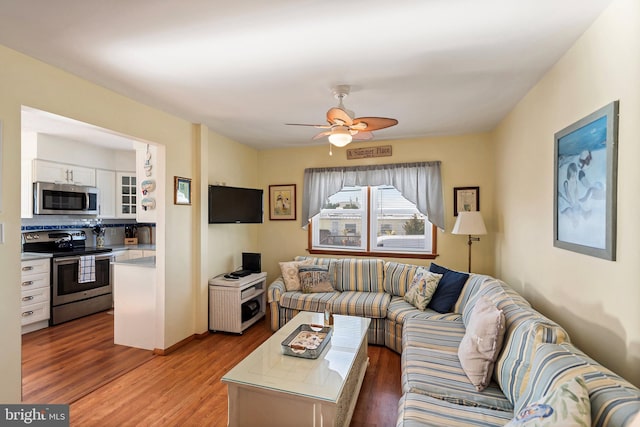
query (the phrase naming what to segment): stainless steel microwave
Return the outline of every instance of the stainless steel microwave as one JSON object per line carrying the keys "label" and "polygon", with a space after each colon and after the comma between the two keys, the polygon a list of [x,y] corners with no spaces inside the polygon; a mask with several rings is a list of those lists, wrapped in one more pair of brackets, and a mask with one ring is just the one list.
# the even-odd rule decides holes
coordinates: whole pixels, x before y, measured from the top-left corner
{"label": "stainless steel microwave", "polygon": [[83,215],[98,215],[98,195],[99,191],[96,187],[83,186],[68,184],[58,184],[42,182],[37,182],[33,184],[34,188],[34,214]]}

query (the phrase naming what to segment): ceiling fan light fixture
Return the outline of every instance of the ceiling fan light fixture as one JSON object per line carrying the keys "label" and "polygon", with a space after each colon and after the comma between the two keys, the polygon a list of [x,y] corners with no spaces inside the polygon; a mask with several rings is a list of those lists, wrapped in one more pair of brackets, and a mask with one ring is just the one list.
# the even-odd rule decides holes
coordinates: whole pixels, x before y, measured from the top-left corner
{"label": "ceiling fan light fixture", "polygon": [[348,127],[341,126],[334,129],[328,137],[330,143],[337,147],[343,147],[349,144],[353,139]]}

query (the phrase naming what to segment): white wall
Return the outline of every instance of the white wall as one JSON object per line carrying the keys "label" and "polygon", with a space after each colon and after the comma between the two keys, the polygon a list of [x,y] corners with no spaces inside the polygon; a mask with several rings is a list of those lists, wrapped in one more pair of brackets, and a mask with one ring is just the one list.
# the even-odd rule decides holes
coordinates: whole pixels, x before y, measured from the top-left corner
{"label": "white wall", "polygon": [[[638,222],[640,170],[637,165],[640,153],[640,3],[636,0],[616,0],[540,82],[529,93],[499,126],[495,133],[496,147],[496,274],[524,294],[536,308],[566,328],[573,342],[593,357],[637,385],[640,385],[640,258],[640,226]],[[614,100],[620,100],[618,172],[617,260],[612,262],[553,247],[553,219],[554,133]]]}

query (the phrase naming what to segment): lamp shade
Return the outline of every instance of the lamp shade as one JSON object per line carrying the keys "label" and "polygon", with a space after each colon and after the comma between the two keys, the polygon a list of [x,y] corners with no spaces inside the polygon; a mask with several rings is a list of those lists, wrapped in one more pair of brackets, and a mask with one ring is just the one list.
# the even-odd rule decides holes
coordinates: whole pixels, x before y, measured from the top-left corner
{"label": "lamp shade", "polygon": [[457,219],[452,231],[452,234],[475,235],[481,235],[488,234],[482,217],[480,211],[460,211],[458,215]]}
{"label": "lamp shade", "polygon": [[328,138],[330,143],[338,147],[343,147],[349,144],[352,140],[352,136],[349,130],[346,126],[338,126],[332,130]]}

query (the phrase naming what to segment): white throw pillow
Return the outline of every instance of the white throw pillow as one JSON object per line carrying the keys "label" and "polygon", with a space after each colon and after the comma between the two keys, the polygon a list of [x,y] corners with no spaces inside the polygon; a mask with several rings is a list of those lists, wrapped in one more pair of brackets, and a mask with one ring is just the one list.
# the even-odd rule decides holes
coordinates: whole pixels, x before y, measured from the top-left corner
{"label": "white throw pillow", "polygon": [[476,303],[471,313],[465,333],[458,349],[458,356],[463,369],[468,378],[478,391],[484,390],[490,383],[496,358],[501,349],[505,330],[505,320],[503,312],[496,307],[487,297],[481,296]]}
{"label": "white throw pillow", "polygon": [[301,291],[301,286],[298,273],[299,273],[298,268],[301,265],[311,265],[314,261],[311,259],[307,259],[302,261],[295,261],[281,262],[279,263],[286,290],[289,291]]}

